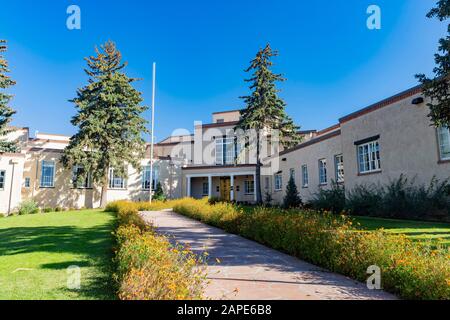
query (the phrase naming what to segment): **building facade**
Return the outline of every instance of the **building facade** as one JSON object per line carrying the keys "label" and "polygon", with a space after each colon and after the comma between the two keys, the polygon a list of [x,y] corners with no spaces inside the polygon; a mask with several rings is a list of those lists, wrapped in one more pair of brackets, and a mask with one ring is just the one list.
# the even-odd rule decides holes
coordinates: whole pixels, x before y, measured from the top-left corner
{"label": "building facade", "polygon": [[[322,131],[311,130],[299,132],[303,139],[301,143],[291,149],[283,149],[274,132],[267,132],[261,148],[264,157],[262,170],[261,187],[263,195],[270,195],[275,203],[282,203],[290,176],[294,177],[302,199],[307,201],[322,188],[330,188],[333,181],[343,185],[347,191],[360,184],[387,183],[403,174],[419,184],[429,183],[433,177],[443,180],[450,178],[450,132],[448,128],[434,128],[427,116],[429,111],[419,87],[415,87],[339,119],[338,123]],[[210,124],[195,123],[194,133],[169,137],[154,145],[155,178],[152,182],[154,186],[160,181],[166,196],[172,199],[184,197],[202,198],[213,197],[244,203],[255,203],[256,154],[251,132],[240,132],[235,128],[240,116],[239,110],[214,113]],[[67,171],[58,160],[71,137],[48,134],[38,134],[32,139],[27,128],[16,128],[7,138],[18,141],[22,152],[15,154],[0,154],[0,213],[12,213],[20,202],[32,198],[40,207],[87,208],[98,207],[100,203],[100,188],[87,179],[83,182],[75,181],[77,166]],[[116,176],[112,167],[109,174],[108,201],[120,199],[143,200],[149,199],[150,175],[150,154],[148,145],[146,157],[141,160],[141,170],[136,170],[129,166],[127,179]]]}

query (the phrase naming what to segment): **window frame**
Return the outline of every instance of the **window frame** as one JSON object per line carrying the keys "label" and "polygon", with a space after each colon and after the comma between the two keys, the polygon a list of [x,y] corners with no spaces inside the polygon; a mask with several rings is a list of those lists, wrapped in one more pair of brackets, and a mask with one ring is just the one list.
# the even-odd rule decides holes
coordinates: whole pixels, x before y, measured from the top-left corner
{"label": "window frame", "polygon": [[202,181],[202,196],[209,196],[209,183],[208,181],[204,181],[203,183]]}
{"label": "window frame", "polygon": [[289,171],[289,178],[293,177],[294,181],[295,179],[295,168],[290,168]]}
{"label": "window frame", "polygon": [[24,180],[24,188],[28,189],[31,188],[31,178],[29,177],[25,177]]}
{"label": "window frame", "polygon": [[[141,182],[141,190],[144,191],[149,191],[150,189],[150,171],[151,167],[150,165],[146,165],[142,167]],[[152,190],[156,190],[156,187],[159,181],[159,170],[158,166],[153,166],[153,177]]]}
{"label": "window frame", "polygon": [[[219,137],[215,139],[215,162],[217,166],[231,165],[235,164],[237,158],[238,148],[236,140],[236,137],[232,136],[222,136],[224,137]],[[219,157],[220,154],[220,159]]]}
{"label": "window frame", "polygon": [[439,157],[440,161],[450,161],[450,151],[447,157],[444,157],[443,152],[444,150],[442,149],[446,146],[443,144],[441,130],[443,130],[448,129],[446,130],[447,136],[448,147],[450,150],[450,128],[442,127],[438,127],[437,129],[438,147]]}
{"label": "window frame", "polygon": [[[278,173],[274,175],[274,190],[277,191],[282,191],[282,174],[280,173]],[[279,177],[279,182],[278,180]],[[279,183],[279,187],[278,185]]]}
{"label": "window frame", "polygon": [[[381,149],[379,139],[376,139],[371,141],[360,144],[357,145],[357,155],[358,173],[361,175],[381,172]],[[368,152],[363,152],[366,150]],[[364,163],[364,167],[362,166]]]}
{"label": "window frame", "polygon": [[81,184],[77,181],[76,180],[76,176],[75,169],[83,169],[83,166],[79,165],[74,165],[72,168],[72,188],[75,189],[92,189],[92,178],[90,173],[88,173],[86,177],[82,183]]}
{"label": "window frame", "polygon": [[245,195],[254,195],[255,193],[255,181],[253,180],[245,180],[244,183],[244,191]]}
{"label": "window frame", "polygon": [[309,179],[308,166],[306,164],[301,166],[302,178],[302,188],[308,188],[309,186]]}
{"label": "window frame", "polygon": [[[108,189],[113,190],[127,190],[127,179],[123,178],[124,177],[115,176],[114,171],[115,171],[114,168],[110,168],[108,174]],[[116,187],[115,180],[119,180],[117,179],[121,179],[121,187]]]}
{"label": "window frame", "polygon": [[[338,154],[334,156],[335,172],[335,178],[337,183],[344,183],[345,181],[345,180],[344,159],[343,154]],[[338,160],[340,157],[341,161],[339,163]],[[341,168],[342,174],[339,173],[339,172]]]}
{"label": "window frame", "polygon": [[[55,186],[55,176],[56,166],[56,162],[52,160],[42,160],[41,163],[41,167],[40,184],[40,188],[54,188]],[[47,184],[46,182],[44,185],[44,163],[46,167],[50,167],[49,163],[53,164],[52,165],[52,170],[51,183]]]}
{"label": "window frame", "polygon": [[[324,186],[328,184],[328,178],[327,163],[327,159],[325,158],[323,158],[318,160],[319,174],[319,184],[320,186]],[[324,179],[324,180],[322,179],[323,177]]]}
{"label": "window frame", "polygon": [[1,191],[5,190],[6,180],[6,170],[0,170],[0,182],[1,180],[0,189]]}

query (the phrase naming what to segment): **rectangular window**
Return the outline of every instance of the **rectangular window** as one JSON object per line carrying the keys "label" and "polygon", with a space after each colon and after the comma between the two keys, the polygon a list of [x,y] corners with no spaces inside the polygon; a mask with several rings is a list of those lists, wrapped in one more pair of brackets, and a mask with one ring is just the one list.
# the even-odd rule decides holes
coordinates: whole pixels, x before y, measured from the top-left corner
{"label": "rectangular window", "polygon": [[41,176],[40,187],[45,188],[50,188],[54,187],[55,166],[55,162],[53,161],[42,161],[41,168]]}
{"label": "rectangular window", "polygon": [[327,163],[326,159],[320,159],[319,162],[319,184],[322,185],[326,185],[327,183]]}
{"label": "rectangular window", "polygon": [[250,194],[254,194],[255,189],[254,186],[254,181],[252,180],[247,180],[244,182],[245,190],[245,194],[250,195]]}
{"label": "rectangular window", "polygon": [[[144,166],[142,172],[142,186],[141,184],[142,190],[150,190],[150,176],[151,168],[148,164],[148,166]],[[158,179],[158,168],[159,167],[155,166],[153,168],[153,177],[152,190],[155,190],[156,188],[157,183]]]}
{"label": "rectangular window", "polygon": [[4,190],[5,185],[5,181],[6,171],[4,170],[0,170],[0,190]]}
{"label": "rectangular window", "polygon": [[202,195],[204,196],[208,196],[209,194],[209,183],[207,182],[203,182],[202,187]]}
{"label": "rectangular window", "polygon": [[445,127],[441,127],[439,128],[438,129],[438,135],[440,154],[440,159],[443,160],[450,160],[450,129]]}
{"label": "rectangular window", "polygon": [[282,190],[282,175],[281,173],[279,174],[275,174],[274,179],[275,191],[279,191]]}
{"label": "rectangular window", "polygon": [[82,178],[82,175],[84,175],[84,170],[83,166],[75,165],[72,170],[72,184],[74,188],[82,189],[85,188],[91,188],[91,176],[89,173],[85,176],[87,177]]}
{"label": "rectangular window", "polygon": [[302,168],[302,186],[305,188],[307,188],[309,184],[309,180],[308,173],[307,165],[303,165]]}
{"label": "rectangular window", "polygon": [[290,171],[290,178],[296,179],[295,178],[295,169],[291,168]]}
{"label": "rectangular window", "polygon": [[270,186],[270,181],[269,177],[265,177],[265,189],[268,190]]}
{"label": "rectangular window", "polygon": [[379,171],[381,170],[380,153],[380,147],[378,141],[373,141],[368,143],[357,146],[358,153],[359,173],[367,173]]}
{"label": "rectangular window", "polygon": [[342,154],[340,155],[336,155],[335,158],[335,176],[336,182],[340,183],[344,182],[344,169],[343,156]]}
{"label": "rectangular window", "polygon": [[28,177],[26,177],[24,183],[24,187],[26,188],[30,188],[31,182],[30,183],[30,178]]}
{"label": "rectangular window", "polygon": [[126,189],[126,179],[115,174],[115,170],[112,168],[110,168],[109,173],[109,188],[112,189]]}
{"label": "rectangular window", "polygon": [[235,163],[236,159],[237,147],[236,142],[234,137],[229,137],[231,138],[217,138],[216,141],[216,151],[215,149],[216,157],[216,165],[231,165]]}

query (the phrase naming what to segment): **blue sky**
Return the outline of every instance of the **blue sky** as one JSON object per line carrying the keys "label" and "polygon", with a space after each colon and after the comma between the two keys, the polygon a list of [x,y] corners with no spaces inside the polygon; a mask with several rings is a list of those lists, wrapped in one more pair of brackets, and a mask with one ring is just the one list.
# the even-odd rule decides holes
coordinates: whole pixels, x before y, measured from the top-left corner
{"label": "blue sky", "polygon": [[[268,42],[281,53],[275,61],[275,71],[283,73],[288,80],[280,86],[282,96],[287,103],[287,111],[303,129],[322,129],[337,122],[338,118],[415,85],[414,74],[419,72],[430,73],[434,65],[433,55],[436,51],[438,38],[444,35],[446,25],[424,17],[435,1],[411,0],[391,0],[269,1],[244,0],[168,1],[45,0],[37,1],[4,1],[0,15],[0,37],[9,41],[8,57],[13,78],[19,83],[11,92],[16,95],[12,105],[18,112],[13,124],[48,133],[73,134],[76,130],[69,122],[75,111],[69,100],[75,96],[76,89],[86,83],[84,57],[93,54],[94,47],[110,39],[115,41],[129,65],[126,70],[130,76],[144,78],[135,86],[144,93],[145,104],[151,105],[151,63],[156,60],[158,66],[156,130],[157,139],[162,139],[178,127],[192,130],[194,119],[209,122],[211,112],[240,108],[244,106],[238,97],[248,93],[244,70],[259,48]],[[366,26],[366,9],[371,4],[377,4],[382,9],[382,30],[368,30]],[[66,9],[71,4],[77,4],[81,9],[82,29],[69,31],[66,27]]]}

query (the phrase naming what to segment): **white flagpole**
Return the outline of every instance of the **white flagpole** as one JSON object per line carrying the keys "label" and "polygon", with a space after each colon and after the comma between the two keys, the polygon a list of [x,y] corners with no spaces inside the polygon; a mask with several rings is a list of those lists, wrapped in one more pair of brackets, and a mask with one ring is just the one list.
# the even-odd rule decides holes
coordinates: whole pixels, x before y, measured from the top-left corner
{"label": "white flagpole", "polygon": [[156,72],[156,64],[154,61],[153,66],[153,78],[152,93],[151,118],[151,136],[150,157],[150,184],[149,189],[150,195],[149,193],[150,204],[152,201],[152,192],[153,172],[153,168],[154,146],[154,130],[155,108],[155,94]]}

